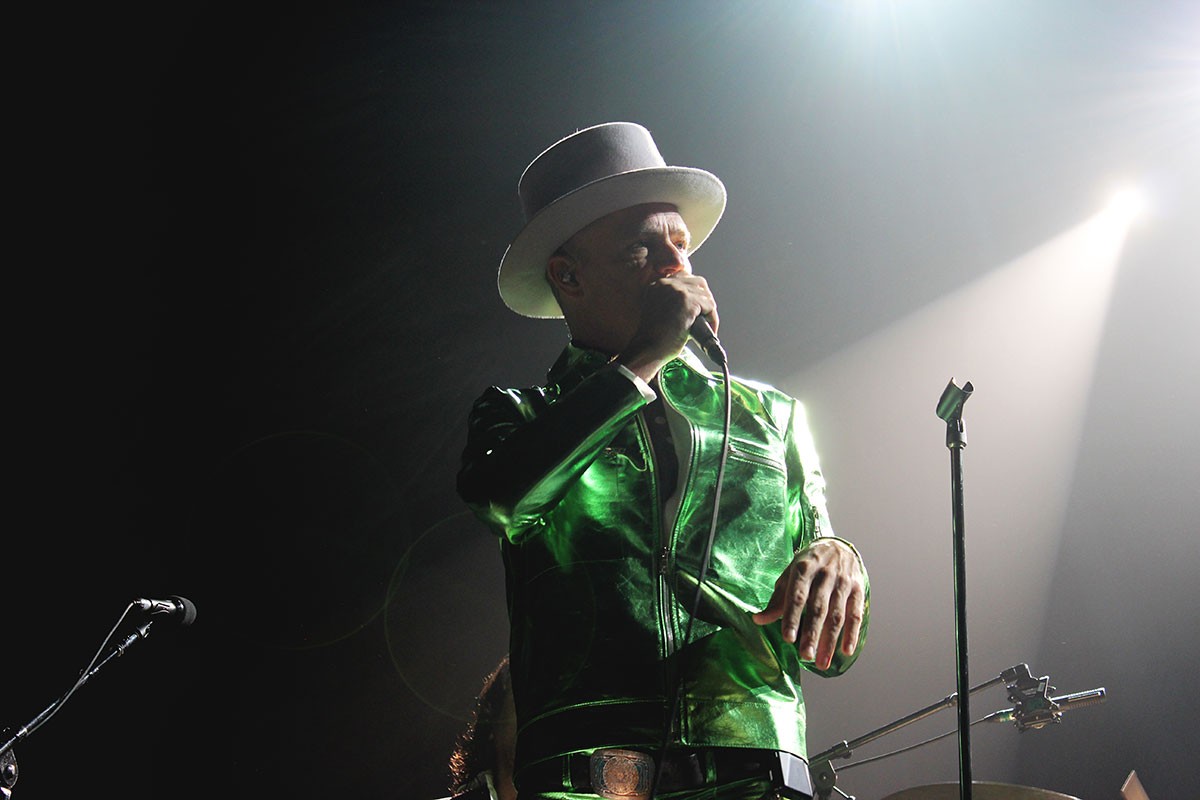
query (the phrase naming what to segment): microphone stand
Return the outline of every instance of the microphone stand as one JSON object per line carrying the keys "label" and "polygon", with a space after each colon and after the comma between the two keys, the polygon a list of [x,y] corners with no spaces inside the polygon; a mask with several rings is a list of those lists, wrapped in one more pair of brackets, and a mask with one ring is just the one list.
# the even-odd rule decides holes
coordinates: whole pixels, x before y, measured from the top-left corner
{"label": "microphone stand", "polygon": [[972,780],[969,730],[970,726],[966,606],[965,522],[963,496],[962,451],[967,445],[962,414],[963,406],[973,391],[973,385],[968,381],[961,389],[951,379],[938,402],[936,412],[938,417],[947,423],[946,445],[950,452],[951,466],[953,556],[955,573],[954,584],[956,628],[957,685],[959,700],[958,706],[958,722],[960,793],[961,800],[971,800]]}
{"label": "microphone stand", "polygon": [[[1034,678],[1025,662],[1010,667],[991,679],[969,689],[968,696],[1002,682],[1006,684],[1008,697],[1015,707],[991,713],[979,722],[1002,722],[1013,721],[1019,731],[1041,728],[1050,723],[1056,723],[1066,709],[1102,703],[1106,698],[1106,690],[1102,688],[1051,698],[1048,693],[1053,690],[1048,677]],[[939,701],[850,741],[843,741],[811,758],[808,764],[814,797],[827,800],[835,790],[844,797],[849,797],[836,788],[836,772],[831,763],[833,759],[850,757],[855,749],[954,705],[964,706],[966,697],[956,692]]]}
{"label": "microphone stand", "polygon": [[[831,763],[832,759],[850,757],[855,749],[906,726],[926,718],[944,709],[957,705],[961,708],[965,704],[965,695],[961,695],[964,702],[960,702],[960,693],[956,692],[951,694],[939,701],[854,739],[841,742],[811,758],[809,764],[813,787],[821,800],[827,800],[836,788],[836,772]],[[997,676],[968,690],[967,694],[972,694],[1006,680],[1019,667],[1013,667]]]}
{"label": "microphone stand", "polygon": [[69,691],[53,702],[0,746],[0,762],[3,766],[3,770],[0,774],[0,797],[11,797],[10,787],[16,782],[18,771],[13,749],[16,744],[24,740],[59,710],[74,692],[100,671],[112,659],[122,655],[136,642],[148,637],[153,619],[138,627],[111,650],[106,657],[79,678]]}

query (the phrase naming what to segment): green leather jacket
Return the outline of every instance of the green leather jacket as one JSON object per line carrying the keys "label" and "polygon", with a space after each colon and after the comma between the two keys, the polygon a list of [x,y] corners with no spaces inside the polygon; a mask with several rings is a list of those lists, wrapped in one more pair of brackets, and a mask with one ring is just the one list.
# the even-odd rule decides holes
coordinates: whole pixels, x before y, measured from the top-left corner
{"label": "green leather jacket", "polygon": [[[759,627],[749,616],[765,606],[796,548],[831,532],[824,500],[824,484],[801,404],[769,386],[736,379],[732,388],[731,440],[715,541],[699,608],[688,641],[684,641],[711,518],[722,439],[724,379],[709,373],[688,349],[660,371],[659,390],[671,416],[679,463],[679,490],[671,502],[659,503],[656,467],[643,408],[648,402],[636,384],[598,353],[569,346],[549,373],[548,387],[486,391],[474,405],[458,484],[461,497],[502,539],[511,630],[511,666],[519,723],[517,770],[557,755],[603,747],[660,747],[675,685],[683,689],[672,740],[683,745],[780,749],[805,757],[805,715],[799,679],[802,668],[795,646],[783,642],[779,623]],[[848,658],[839,653],[827,674],[840,674],[856,659],[866,635],[865,620],[858,650]]]}

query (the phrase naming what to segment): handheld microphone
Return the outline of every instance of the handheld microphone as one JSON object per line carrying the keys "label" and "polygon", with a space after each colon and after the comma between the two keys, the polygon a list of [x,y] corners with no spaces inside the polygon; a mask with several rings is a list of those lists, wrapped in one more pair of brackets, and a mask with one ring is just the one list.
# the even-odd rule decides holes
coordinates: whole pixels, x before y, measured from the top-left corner
{"label": "handheld microphone", "polygon": [[196,606],[189,600],[180,596],[172,596],[165,600],[138,598],[133,601],[133,605],[153,615],[165,615],[169,617],[178,617],[181,625],[187,627],[195,621],[197,614]]}
{"label": "handheld microphone", "polygon": [[698,316],[689,329],[690,335],[700,346],[713,362],[722,367],[726,364],[727,356],[718,338],[707,320],[704,316]]}

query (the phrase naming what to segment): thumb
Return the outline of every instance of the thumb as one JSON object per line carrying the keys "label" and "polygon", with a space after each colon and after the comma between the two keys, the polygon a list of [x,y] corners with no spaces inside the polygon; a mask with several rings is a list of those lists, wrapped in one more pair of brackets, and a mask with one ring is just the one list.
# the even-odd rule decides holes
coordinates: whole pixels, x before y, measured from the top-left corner
{"label": "thumb", "polygon": [[766,625],[776,621],[782,618],[784,610],[783,594],[777,586],[766,608],[751,615],[752,620],[759,625]]}

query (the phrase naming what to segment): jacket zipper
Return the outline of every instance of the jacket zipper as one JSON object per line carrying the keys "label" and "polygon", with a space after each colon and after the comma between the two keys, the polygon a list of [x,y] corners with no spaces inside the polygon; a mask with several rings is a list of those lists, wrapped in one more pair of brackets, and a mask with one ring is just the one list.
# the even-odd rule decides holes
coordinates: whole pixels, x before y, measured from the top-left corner
{"label": "jacket zipper", "polygon": [[666,654],[670,655],[674,653],[676,646],[673,627],[670,620],[670,595],[667,580],[670,552],[670,533],[663,524],[661,503],[659,503],[658,476],[658,466],[647,424],[642,414],[637,414],[638,429],[650,466],[650,496],[655,506],[653,515],[659,534],[659,548],[653,569],[656,575],[659,620],[663,631]]}
{"label": "jacket zipper", "polygon": [[[664,414],[667,407],[684,421],[688,428],[688,451],[685,458],[678,459],[679,467],[677,480],[679,488],[679,505],[669,528],[663,523],[660,510],[659,519],[661,532],[658,581],[659,585],[660,614],[664,628],[667,654],[673,654],[677,648],[670,611],[672,604],[672,597],[668,582],[668,574],[670,570],[671,544],[675,539],[680,521],[679,511],[682,507],[682,499],[687,496],[694,472],[692,463],[695,453],[692,442],[694,433],[690,421],[672,402],[659,382],[659,392],[664,404]],[[643,435],[649,436],[643,419]]]}
{"label": "jacket zipper", "polygon": [[780,461],[763,454],[752,451],[740,446],[736,440],[730,439],[730,454],[734,455],[743,460],[770,467],[778,471],[785,471],[785,465]]}

